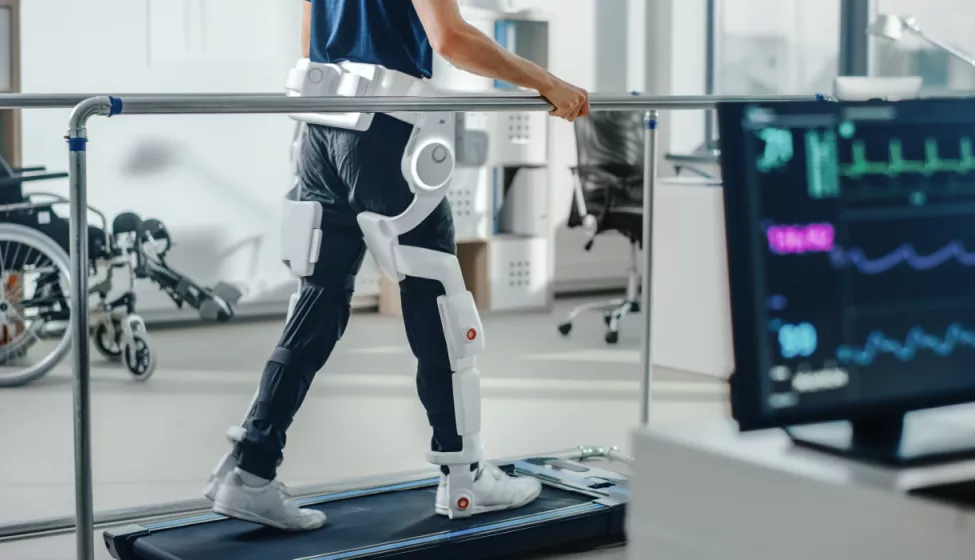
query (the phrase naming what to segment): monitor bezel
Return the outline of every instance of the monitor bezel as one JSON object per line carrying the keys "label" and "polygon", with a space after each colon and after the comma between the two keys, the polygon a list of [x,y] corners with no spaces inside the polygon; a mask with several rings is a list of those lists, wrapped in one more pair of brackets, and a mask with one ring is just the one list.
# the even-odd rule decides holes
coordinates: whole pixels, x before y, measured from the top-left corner
{"label": "monitor bezel", "polygon": [[[842,403],[833,408],[817,410],[789,410],[767,411],[761,401],[761,348],[769,342],[760,326],[768,323],[761,315],[756,261],[752,260],[756,250],[748,247],[755,240],[750,231],[761,218],[752,216],[750,205],[756,195],[756,185],[748,184],[747,171],[741,162],[746,161],[745,143],[723,140],[720,157],[731,314],[733,361],[733,372],[729,378],[731,414],[741,431],[748,431],[838,421],[844,421],[902,415],[911,411],[975,402],[975,385],[969,390],[952,390],[950,394],[900,398],[866,403]],[[731,129],[740,131],[747,107],[769,106],[763,103],[743,102],[723,102],[717,104],[717,118],[720,138],[731,138],[725,132]],[[875,106],[877,101],[829,103],[822,101],[798,101],[789,104],[806,104],[822,111],[839,111],[844,107],[870,104]],[[900,105],[943,103],[941,110],[958,111],[961,99],[947,99],[908,100],[888,102]],[[967,111],[975,122],[975,101],[967,100]]]}

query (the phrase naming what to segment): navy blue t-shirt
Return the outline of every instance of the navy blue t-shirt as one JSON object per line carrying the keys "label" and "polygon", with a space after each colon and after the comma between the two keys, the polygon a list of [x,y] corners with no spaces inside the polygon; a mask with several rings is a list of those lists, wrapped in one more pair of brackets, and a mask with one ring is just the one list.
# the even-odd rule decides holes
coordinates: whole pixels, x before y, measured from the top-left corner
{"label": "navy blue t-shirt", "polygon": [[330,63],[348,61],[381,65],[413,76],[428,78],[432,76],[432,49],[425,31],[410,0],[306,0],[312,3],[312,13],[310,57],[313,62]]}

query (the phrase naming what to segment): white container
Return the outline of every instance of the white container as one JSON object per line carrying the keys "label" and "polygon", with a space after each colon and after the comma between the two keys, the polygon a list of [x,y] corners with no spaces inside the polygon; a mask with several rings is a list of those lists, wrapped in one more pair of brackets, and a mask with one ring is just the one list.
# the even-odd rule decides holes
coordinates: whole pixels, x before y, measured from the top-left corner
{"label": "white container", "polygon": [[491,218],[491,170],[484,167],[473,168],[467,167],[457,167],[454,173],[447,196],[452,208],[455,230],[456,241],[468,241],[489,238],[492,229]]}
{"label": "white container", "polygon": [[490,142],[488,157],[490,164],[495,166],[526,165],[542,166],[547,164],[548,141],[547,126],[547,112],[512,112],[492,114],[489,130]]}
{"label": "white container", "polygon": [[497,311],[526,310],[544,308],[548,306],[550,287],[547,259],[548,241],[545,237],[533,237],[501,236],[493,238],[489,245],[491,290],[490,297],[490,310]]}
{"label": "white container", "polygon": [[503,234],[513,234],[532,237],[548,235],[548,192],[547,187],[548,169],[544,167],[524,167],[517,170],[510,186],[505,189],[498,220],[498,231]]}

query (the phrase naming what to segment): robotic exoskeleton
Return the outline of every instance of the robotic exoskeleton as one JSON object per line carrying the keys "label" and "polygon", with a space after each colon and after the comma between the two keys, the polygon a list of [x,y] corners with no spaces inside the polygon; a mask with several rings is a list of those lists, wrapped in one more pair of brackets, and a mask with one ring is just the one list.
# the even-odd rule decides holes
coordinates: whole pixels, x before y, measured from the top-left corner
{"label": "robotic exoskeleton", "polygon": [[[397,283],[409,276],[436,280],[443,285],[446,293],[437,300],[452,371],[453,393],[457,431],[463,442],[462,451],[449,453],[429,452],[427,458],[434,465],[448,466],[447,485],[450,518],[469,517],[474,511],[473,474],[469,466],[482,460],[480,433],[480,381],[475,359],[484,349],[483,329],[473,296],[466,288],[457,256],[432,250],[399,245],[399,237],[417,226],[436,209],[447,194],[455,165],[455,114],[448,112],[396,112],[389,115],[414,126],[413,132],[400,162],[401,170],[415,198],[403,213],[391,217],[363,211],[357,217],[367,247],[386,276]],[[430,96],[442,94],[427,81],[376,65],[354,63],[320,64],[303,59],[289,75],[287,89],[289,96]],[[284,200],[282,225],[282,258],[298,278],[311,276],[318,258],[321,240],[322,208],[316,201]],[[370,113],[312,114],[291,114],[297,122],[363,131],[371,126],[374,114]],[[234,467],[232,453],[227,453],[213,472],[205,494],[212,499],[221,480]],[[243,439],[243,427],[232,427],[227,434],[232,444]],[[296,293],[289,304],[289,318],[297,301]],[[300,132],[295,140],[295,154],[302,141]]]}

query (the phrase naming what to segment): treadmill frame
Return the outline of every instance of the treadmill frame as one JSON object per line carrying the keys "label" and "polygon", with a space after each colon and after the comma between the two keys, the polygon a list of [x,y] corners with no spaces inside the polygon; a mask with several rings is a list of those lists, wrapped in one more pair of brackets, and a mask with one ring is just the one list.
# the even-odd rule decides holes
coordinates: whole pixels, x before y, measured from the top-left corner
{"label": "treadmill frame", "polygon": [[[516,533],[544,524],[551,525],[551,530],[532,539],[534,550],[565,544],[564,535],[571,534],[573,543],[625,543],[625,510],[628,499],[628,476],[581,462],[591,458],[628,459],[617,453],[598,448],[579,448],[598,451],[588,455],[580,453],[577,461],[554,456],[529,457],[497,464],[503,470],[523,476],[534,476],[547,486],[591,497],[588,503],[486,523],[475,527],[417,536],[406,540],[372,545],[367,547],[301,558],[301,560],[328,560],[403,556],[420,553],[434,546],[457,545],[481,538],[516,537]],[[226,520],[225,516],[210,512],[201,514],[105,530],[103,537],[106,546],[115,560],[140,560],[134,544],[141,538],[163,531]],[[438,485],[439,475],[419,478],[415,476],[385,484],[331,492],[296,499],[301,506],[311,506],[387,493],[413,490]],[[589,518],[595,515],[608,515],[606,525],[594,531]],[[508,541],[500,547],[504,553],[524,552]]]}

